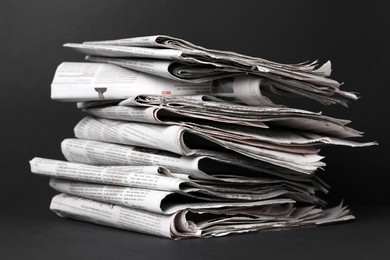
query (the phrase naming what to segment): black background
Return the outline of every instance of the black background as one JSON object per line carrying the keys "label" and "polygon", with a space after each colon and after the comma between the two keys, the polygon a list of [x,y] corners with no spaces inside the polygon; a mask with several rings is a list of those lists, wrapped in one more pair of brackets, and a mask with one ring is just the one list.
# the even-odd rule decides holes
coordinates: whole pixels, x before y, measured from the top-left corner
{"label": "black background", "polygon": [[[187,252],[193,252],[192,256],[211,258],[219,255],[228,258],[260,256],[262,243],[264,256],[285,256],[316,257],[337,252],[325,249],[332,246],[345,255],[355,248],[363,260],[372,253],[382,257],[390,252],[383,245],[389,226],[384,214],[388,216],[389,180],[387,167],[389,150],[388,102],[389,20],[384,1],[372,1],[368,4],[349,1],[142,1],[45,0],[16,1],[2,0],[0,4],[0,50],[1,168],[1,217],[0,253],[12,259],[34,257],[40,258],[81,256],[108,257],[111,250],[122,250],[118,257],[152,257],[149,247],[158,249],[162,258],[188,257]],[[122,38],[148,35],[164,34],[185,39],[205,47],[234,51],[283,63],[294,63],[316,59],[323,63],[330,59],[333,65],[332,78],[345,83],[342,89],[361,93],[361,98],[346,108],[339,106],[324,107],[298,98],[290,104],[334,116],[353,120],[351,126],[366,133],[362,141],[379,141],[379,146],[356,149],[340,147],[324,148],[322,152],[328,165],[322,175],[332,187],[329,199],[332,203],[344,199],[356,213],[358,220],[352,223],[307,230],[240,236],[228,238],[187,242],[174,242],[143,235],[58,219],[47,209],[54,192],[47,187],[48,179],[32,175],[29,170],[28,161],[36,156],[61,159],[60,142],[65,138],[73,136],[73,127],[83,116],[72,104],[50,101],[50,84],[56,68],[62,61],[82,61],[83,56],[62,47],[62,43]],[[132,244],[131,249],[123,250],[127,244]]]}

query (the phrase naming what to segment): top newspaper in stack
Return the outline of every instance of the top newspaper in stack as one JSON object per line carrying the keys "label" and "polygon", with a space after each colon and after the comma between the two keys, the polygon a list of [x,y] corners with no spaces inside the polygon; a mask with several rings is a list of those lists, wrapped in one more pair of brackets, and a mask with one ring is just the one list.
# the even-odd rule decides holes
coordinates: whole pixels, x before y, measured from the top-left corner
{"label": "top newspaper in stack", "polygon": [[346,106],[348,101],[357,99],[356,94],[339,90],[340,85],[337,81],[327,78],[331,72],[331,66],[330,61],[317,68],[317,62],[296,64],[282,64],[244,55],[237,53],[207,49],[173,37],[159,35],[155,36],[141,37],[109,41],[87,42],[80,44],[65,44],[66,47],[70,47],[88,55],[87,59],[91,61],[112,63],[120,66],[185,82],[200,83],[231,76],[252,74],[263,79],[262,85],[268,90],[280,95],[293,96],[301,96],[312,99],[324,104],[333,104],[338,103]]}

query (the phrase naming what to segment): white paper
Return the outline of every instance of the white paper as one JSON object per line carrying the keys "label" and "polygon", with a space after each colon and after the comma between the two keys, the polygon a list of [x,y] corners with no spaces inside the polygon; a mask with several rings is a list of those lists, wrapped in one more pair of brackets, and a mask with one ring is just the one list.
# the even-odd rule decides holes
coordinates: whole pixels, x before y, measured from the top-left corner
{"label": "white paper", "polygon": [[[60,216],[94,223],[168,238],[177,239],[203,237],[216,237],[230,234],[250,232],[273,231],[345,221],[354,219],[354,217],[347,208],[340,205],[336,207],[325,210],[319,208],[309,207],[295,208],[287,201],[283,204],[274,200],[264,201],[262,205],[254,208],[252,215],[244,216],[239,215],[235,216],[233,212],[227,214],[211,215],[205,217],[197,218],[208,212],[208,210],[193,211],[191,216],[187,210],[180,211],[171,215],[163,215],[141,210],[79,197],[65,194],[59,194],[52,199],[50,209]],[[210,212],[216,212],[211,209]]]}
{"label": "white paper", "polygon": [[279,95],[297,96],[301,96],[315,100],[325,105],[336,104],[340,104],[346,106],[349,100],[356,100],[357,96],[353,93],[342,91],[339,89],[340,83],[327,77],[331,72],[331,63],[328,61],[320,67],[316,61],[310,63],[306,62],[298,64],[282,64],[270,61],[257,57],[253,57],[233,52],[208,49],[177,38],[163,35],[150,36],[106,41],[85,42],[82,44],[66,44],[65,47],[70,47],[88,55],[100,56],[118,58],[143,58],[166,59],[178,61],[184,64],[195,64],[212,66],[226,72],[219,75],[226,78],[226,73],[234,73],[239,70],[243,73],[250,73],[258,76],[265,80],[268,90]]}
{"label": "white paper", "polygon": [[57,69],[51,87],[51,98],[55,100],[66,101],[77,101],[100,100],[125,99],[135,95],[144,94],[169,95],[193,95],[197,94],[210,93],[210,89],[211,83],[199,84],[180,82],[126,69],[110,64],[98,63],[64,62]]}
{"label": "white paper", "polygon": [[165,216],[153,213],[130,208],[117,206],[112,204],[82,198],[63,194],[59,194],[53,198],[50,207],[51,210],[61,217],[67,217],[94,223],[97,224],[110,226],[122,229],[128,230],[170,238],[173,236],[171,234],[172,216]]}
{"label": "white paper", "polygon": [[40,158],[36,157],[30,161],[31,169],[33,173],[72,180],[115,185],[132,187],[168,191],[181,191],[184,184],[188,186],[190,183],[173,177],[169,170],[163,167],[157,166],[98,166],[76,163]]}

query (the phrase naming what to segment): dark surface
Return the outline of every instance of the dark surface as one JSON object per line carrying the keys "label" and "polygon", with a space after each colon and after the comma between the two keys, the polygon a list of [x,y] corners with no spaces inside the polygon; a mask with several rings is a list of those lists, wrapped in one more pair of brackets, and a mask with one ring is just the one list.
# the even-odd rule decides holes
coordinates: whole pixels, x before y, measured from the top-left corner
{"label": "dark surface", "polygon": [[[248,1],[127,1],[66,0],[62,1],[38,0],[33,1],[1,0],[0,5],[0,84],[1,133],[0,138],[1,187],[0,192],[0,259],[99,258],[106,259],[115,256],[119,258],[223,258],[227,259],[246,258],[319,258],[328,259],[332,256],[347,259],[389,259],[389,186],[388,163],[389,145],[388,106],[389,16],[383,0],[360,4],[355,1]],[[333,186],[328,200],[335,202],[345,198],[345,202],[352,205],[358,220],[351,223],[318,228],[205,240],[173,241],[56,218],[47,208],[53,193],[47,185],[48,180],[31,174],[27,162],[35,156],[61,159],[60,143],[64,138],[73,136],[72,129],[83,116],[73,105],[50,101],[50,84],[56,67],[63,61],[82,61],[82,56],[60,46],[64,43],[132,37],[153,34],[165,34],[182,38],[206,47],[234,51],[287,63],[294,63],[318,58],[322,63],[329,59],[333,62],[333,78],[345,83],[343,90],[360,92],[362,98],[347,109],[339,106],[326,107],[297,98],[294,106],[303,107],[338,117],[352,119],[352,127],[367,132],[363,140],[378,140],[381,146],[359,149],[336,147],[322,149],[328,166],[322,176]]]}
{"label": "dark surface", "polygon": [[355,207],[355,212],[359,219],[348,223],[287,231],[240,235],[209,239],[196,239],[177,241],[156,237],[70,220],[61,219],[46,211],[38,217],[25,212],[17,216],[8,215],[2,218],[0,237],[0,259],[133,259],[299,259],[390,259],[389,239],[390,227],[389,223],[390,213],[389,207],[380,206],[372,207]]}

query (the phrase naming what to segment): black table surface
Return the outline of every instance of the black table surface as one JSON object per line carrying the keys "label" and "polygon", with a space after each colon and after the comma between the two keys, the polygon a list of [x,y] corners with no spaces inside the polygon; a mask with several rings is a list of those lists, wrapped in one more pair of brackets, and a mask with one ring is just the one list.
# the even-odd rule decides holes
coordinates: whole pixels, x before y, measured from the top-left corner
{"label": "black table surface", "polygon": [[0,214],[0,259],[169,259],[314,259],[390,259],[390,206],[358,206],[352,207],[357,219],[347,223],[317,227],[276,232],[258,233],[207,239],[195,239],[176,241],[87,223],[66,219],[59,218],[47,209],[33,209],[34,204],[19,208],[11,205]]}

